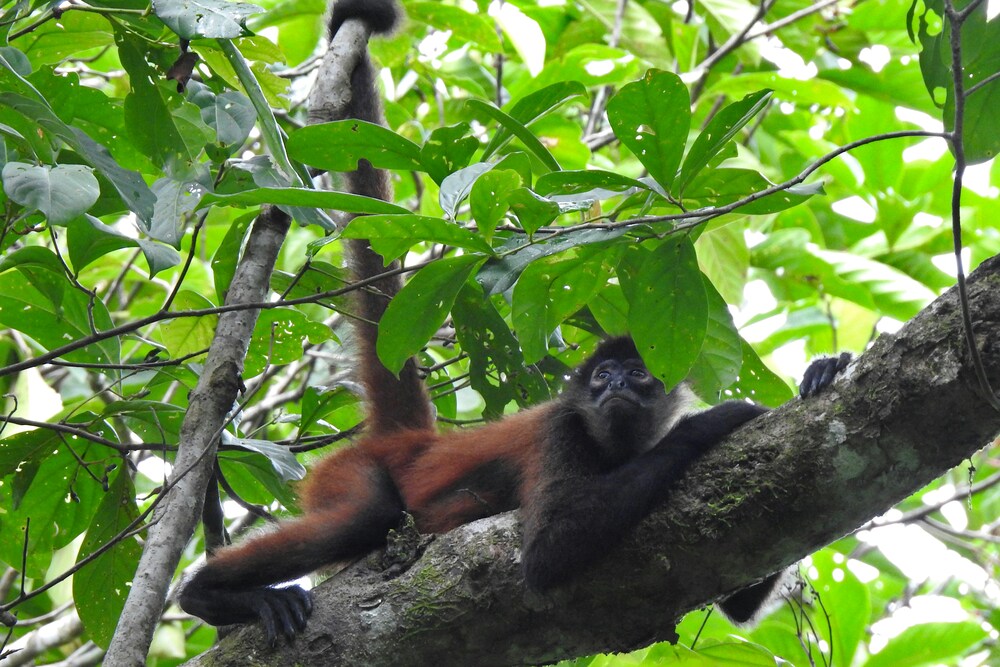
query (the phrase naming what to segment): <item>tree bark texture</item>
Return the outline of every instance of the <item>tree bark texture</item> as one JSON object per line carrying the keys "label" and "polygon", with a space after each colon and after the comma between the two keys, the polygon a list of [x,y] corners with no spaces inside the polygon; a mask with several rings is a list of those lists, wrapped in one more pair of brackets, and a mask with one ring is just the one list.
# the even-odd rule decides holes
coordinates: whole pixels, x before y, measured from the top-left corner
{"label": "tree bark texture", "polygon": [[[850,532],[975,453],[1000,431],[1000,415],[984,401],[964,344],[957,292],[954,288],[927,307],[896,335],[883,335],[834,385],[816,398],[794,401],[744,426],[694,466],[667,505],[646,519],[629,539],[569,585],[544,596],[527,592],[519,572],[520,531],[516,512],[472,523],[433,539],[421,558],[400,573],[383,572],[376,554],[348,568],[316,588],[316,608],[305,633],[292,643],[266,648],[257,627],[246,627],[188,665],[513,665],[542,663],[598,652],[625,651],[672,638],[674,619],[791,563]],[[1000,259],[992,258],[970,276],[969,295],[977,339],[991,383],[1000,385]]]}
{"label": "tree bark texture", "polygon": [[[201,516],[206,487],[214,469],[218,441],[239,393],[243,363],[259,310],[247,309],[227,312],[221,315],[199,382],[189,398],[189,407],[180,431],[180,442],[166,498],[154,513],[139,565],[122,614],[104,662],[109,667],[131,667],[144,665],[154,629],[159,621],[171,580],[183,550],[194,531]],[[265,300],[276,259],[290,224],[288,216],[276,208],[267,207],[255,220],[226,298],[226,304],[258,304]]]}

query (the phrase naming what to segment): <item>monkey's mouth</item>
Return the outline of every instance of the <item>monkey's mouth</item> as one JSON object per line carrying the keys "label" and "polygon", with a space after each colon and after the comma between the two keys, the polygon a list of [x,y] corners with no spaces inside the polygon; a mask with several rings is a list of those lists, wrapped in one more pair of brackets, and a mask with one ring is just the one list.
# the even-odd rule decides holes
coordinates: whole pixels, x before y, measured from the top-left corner
{"label": "monkey's mouth", "polygon": [[633,398],[629,396],[621,394],[613,394],[601,400],[600,407],[616,407],[620,408],[624,406],[632,408],[639,407],[639,403]]}

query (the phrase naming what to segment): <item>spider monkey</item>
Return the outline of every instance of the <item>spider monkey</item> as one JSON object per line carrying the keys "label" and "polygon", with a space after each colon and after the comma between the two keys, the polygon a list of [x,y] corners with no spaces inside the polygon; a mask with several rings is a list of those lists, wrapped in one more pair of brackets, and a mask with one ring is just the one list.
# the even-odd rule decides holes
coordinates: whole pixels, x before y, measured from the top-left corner
{"label": "spider monkey", "polygon": [[[397,378],[381,366],[374,349],[377,325],[389,299],[401,289],[399,277],[384,279],[360,296],[359,355],[368,408],[366,435],[353,446],[318,462],[302,486],[303,517],[279,523],[277,529],[220,550],[181,587],[180,607],[216,626],[260,621],[271,644],[279,634],[289,639],[302,630],[311,611],[311,595],[298,586],[274,587],[328,565],[359,557],[385,544],[387,532],[398,526],[404,511],[412,515],[421,533],[441,533],[471,521],[521,507],[523,526],[522,570],[528,587],[543,591],[564,582],[598,560],[609,544],[619,541],[655,506],[665,499],[689,465],[733,430],[768,409],[748,402],[730,401],[693,414],[685,414],[688,390],[682,385],[670,391],[648,371],[629,337],[607,339],[572,375],[564,392],[554,400],[478,428],[439,433],[414,361],[410,360]],[[346,19],[360,18],[374,34],[392,31],[399,16],[394,0],[338,0],[331,19],[331,38]],[[366,55],[352,75],[353,100],[346,116],[376,123],[383,121],[372,65]],[[738,623],[750,619],[775,589],[777,574],[719,603],[725,613]],[[389,175],[361,159],[357,171],[345,175],[351,191],[391,201]],[[351,242],[352,269],[360,279],[385,272],[383,261],[364,240]],[[804,394],[815,393],[830,383],[845,362],[836,359],[814,362],[803,385]]]}

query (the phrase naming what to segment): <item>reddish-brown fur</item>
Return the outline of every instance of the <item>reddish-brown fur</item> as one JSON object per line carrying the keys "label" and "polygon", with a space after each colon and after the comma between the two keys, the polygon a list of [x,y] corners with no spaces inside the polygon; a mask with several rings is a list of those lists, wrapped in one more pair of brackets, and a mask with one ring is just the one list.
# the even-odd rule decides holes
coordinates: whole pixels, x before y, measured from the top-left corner
{"label": "reddish-brown fur", "polygon": [[523,501],[525,492],[534,487],[538,472],[539,436],[548,406],[542,406],[475,429],[451,431],[443,434],[430,430],[408,430],[362,439],[353,447],[323,460],[314,468],[303,488],[304,505],[310,511],[318,511],[341,500],[346,477],[350,477],[355,493],[363,494],[368,481],[362,472],[365,465],[383,466],[396,484],[405,507],[414,516],[418,530],[429,533],[444,532],[469,521],[470,504],[480,506],[479,517],[488,516],[511,507],[495,508],[476,500],[489,494],[492,490],[481,485],[459,486],[442,498],[441,493],[454,487],[477,470],[494,461],[509,462],[521,472],[521,482],[516,490],[519,501]]}
{"label": "reddish-brown fur", "polygon": [[[413,429],[367,436],[351,447],[324,458],[313,468],[301,488],[304,514],[301,518],[282,522],[276,529],[219,551],[209,563],[214,583],[221,585],[260,585],[303,576],[316,568],[315,549],[379,502],[379,482],[386,472],[406,509],[413,516],[420,533],[441,533],[470,521],[520,506],[537,483],[539,472],[540,436],[552,404],[546,404],[478,428],[441,433],[428,429]],[[490,474],[477,479],[476,473],[499,461],[518,471],[518,484],[511,489],[514,498],[505,497]],[[329,554],[349,559],[359,553]],[[274,576],[275,562],[281,562],[280,576]]]}

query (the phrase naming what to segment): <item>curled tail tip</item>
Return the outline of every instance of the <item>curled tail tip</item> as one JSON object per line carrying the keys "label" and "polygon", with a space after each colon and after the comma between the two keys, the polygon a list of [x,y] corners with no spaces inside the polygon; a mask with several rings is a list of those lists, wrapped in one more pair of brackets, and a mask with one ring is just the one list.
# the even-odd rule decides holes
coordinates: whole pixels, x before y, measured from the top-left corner
{"label": "curled tail tip", "polygon": [[401,18],[401,12],[396,0],[335,0],[330,21],[330,37],[334,36],[343,22],[349,19],[359,19],[363,21],[371,32],[377,34],[385,34],[390,33],[395,29]]}

